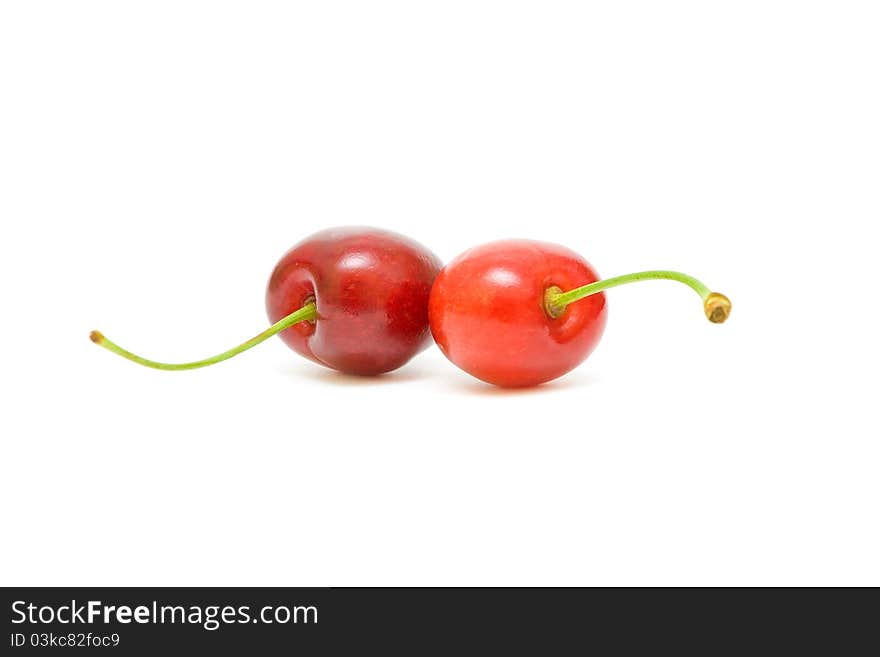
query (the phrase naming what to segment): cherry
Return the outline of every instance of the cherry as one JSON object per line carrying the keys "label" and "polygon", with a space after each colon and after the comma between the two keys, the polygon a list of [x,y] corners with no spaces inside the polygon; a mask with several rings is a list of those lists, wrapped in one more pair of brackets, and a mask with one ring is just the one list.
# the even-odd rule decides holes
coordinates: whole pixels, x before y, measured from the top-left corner
{"label": "cherry", "polygon": [[413,240],[389,231],[363,227],[341,227],[319,232],[298,243],[285,254],[274,268],[266,292],[267,313],[273,325],[253,338],[227,351],[207,359],[179,364],[160,363],[140,357],[120,347],[95,330],[91,335],[92,341],[121,356],[145,366],[165,370],[180,370],[204,367],[230,358],[277,334],[295,351],[319,364],[350,374],[375,375],[397,369],[430,344],[427,305],[432,283],[441,267],[441,262],[433,253]]}
{"label": "cherry", "polygon": [[314,298],[320,318],[315,322],[298,324],[281,334],[282,339],[297,352],[321,364],[348,373],[370,375],[395,370],[431,344],[427,315],[427,304],[432,284],[442,266],[441,261],[429,250],[412,240],[392,232],[369,228],[338,228],[319,232],[289,250],[275,267],[267,287],[266,304],[270,320],[276,322]]}
{"label": "cherry", "polygon": [[430,329],[441,351],[458,367],[484,381],[506,387],[533,386],[558,378],[585,360],[597,345],[606,323],[607,306],[603,290],[634,281],[654,279],[676,280],[689,286],[702,297],[707,318],[716,324],[725,321],[730,313],[730,301],[690,276],[672,271],[648,271],[602,280],[586,260],[563,246],[527,240],[506,240],[486,244],[466,251],[442,269],[433,286],[429,304]]}

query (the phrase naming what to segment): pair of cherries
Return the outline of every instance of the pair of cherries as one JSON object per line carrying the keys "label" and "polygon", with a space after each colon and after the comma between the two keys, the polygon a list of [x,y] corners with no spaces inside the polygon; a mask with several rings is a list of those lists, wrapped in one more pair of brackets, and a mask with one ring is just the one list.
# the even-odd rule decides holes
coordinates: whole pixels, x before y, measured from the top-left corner
{"label": "pair of cherries", "polygon": [[527,240],[504,240],[469,249],[446,266],[428,249],[403,235],[372,228],[346,227],[324,230],[298,243],[279,260],[270,278],[266,295],[267,313],[273,325],[255,337],[212,358],[174,365],[145,359],[122,348],[95,331],[90,335],[92,341],[140,365],[166,370],[194,369],[226,360],[277,334],[296,352],[320,364],[345,373],[360,375],[377,375],[397,369],[431,344],[431,334],[445,356],[460,368],[486,382],[507,387],[533,386],[555,379],[577,366],[592,352],[602,335],[607,314],[604,290],[630,282],[663,278],[686,284],[701,296],[707,318],[714,323],[724,322],[730,314],[731,302],[688,275],[670,271],[647,271],[601,280],[587,261],[563,246]]}

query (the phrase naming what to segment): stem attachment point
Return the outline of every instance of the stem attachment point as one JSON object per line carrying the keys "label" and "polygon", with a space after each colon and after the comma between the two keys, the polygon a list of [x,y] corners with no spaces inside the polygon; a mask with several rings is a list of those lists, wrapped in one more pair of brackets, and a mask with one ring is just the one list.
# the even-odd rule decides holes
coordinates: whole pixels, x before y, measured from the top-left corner
{"label": "stem attachment point", "polygon": [[560,305],[555,301],[564,291],[559,287],[554,285],[545,290],[543,302],[546,314],[552,319],[556,319],[564,313],[565,309],[565,305]]}

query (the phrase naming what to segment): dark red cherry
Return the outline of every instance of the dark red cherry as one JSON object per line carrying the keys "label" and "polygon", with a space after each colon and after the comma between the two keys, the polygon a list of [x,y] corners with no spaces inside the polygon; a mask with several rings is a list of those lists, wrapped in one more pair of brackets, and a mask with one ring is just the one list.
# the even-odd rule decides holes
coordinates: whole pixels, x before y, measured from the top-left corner
{"label": "dark red cherry", "polygon": [[313,300],[316,306],[316,320],[295,324],[280,334],[285,343],[300,354],[330,368],[353,374],[373,375],[397,369],[431,344],[427,307],[432,284],[442,264],[432,252],[415,241],[393,232],[373,228],[346,227],[325,230],[308,237],[288,251],[276,265],[267,286],[266,305],[269,319],[274,323]]}
{"label": "dark red cherry", "polygon": [[430,344],[427,307],[431,286],[442,265],[437,257],[422,245],[397,233],[368,227],[343,227],[319,232],[297,244],[281,258],[270,277],[266,295],[267,311],[273,325],[253,338],[225,352],[203,360],[184,363],[163,363],[142,358],[120,347],[95,330],[90,337],[94,342],[119,355],[145,366],[165,370],[179,370],[199,368],[228,359],[277,334],[294,350],[315,362],[346,373],[365,375],[381,374],[398,368]]}

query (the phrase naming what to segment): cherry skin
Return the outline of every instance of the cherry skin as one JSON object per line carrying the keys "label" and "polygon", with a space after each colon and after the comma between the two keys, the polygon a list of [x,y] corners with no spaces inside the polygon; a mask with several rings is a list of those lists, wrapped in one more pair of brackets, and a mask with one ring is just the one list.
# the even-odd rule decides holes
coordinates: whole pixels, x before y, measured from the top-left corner
{"label": "cherry skin", "polygon": [[266,291],[266,306],[269,319],[275,323],[313,300],[318,318],[293,325],[279,333],[285,343],[298,353],[320,364],[347,373],[361,375],[375,375],[397,369],[430,345],[427,306],[432,284],[443,264],[433,253],[415,241],[390,231],[364,227],[343,227],[321,231],[298,243],[283,256],[272,272]]}
{"label": "cherry skin", "polygon": [[527,240],[506,240],[485,244],[466,251],[442,269],[433,286],[429,304],[430,329],[436,342],[446,357],[463,370],[484,381],[506,387],[534,386],[557,378],[580,364],[595,348],[605,328],[607,310],[605,295],[600,292],[566,306],[554,317],[545,303],[547,290],[569,290],[599,281],[598,275],[588,262],[567,248],[553,244]]}

